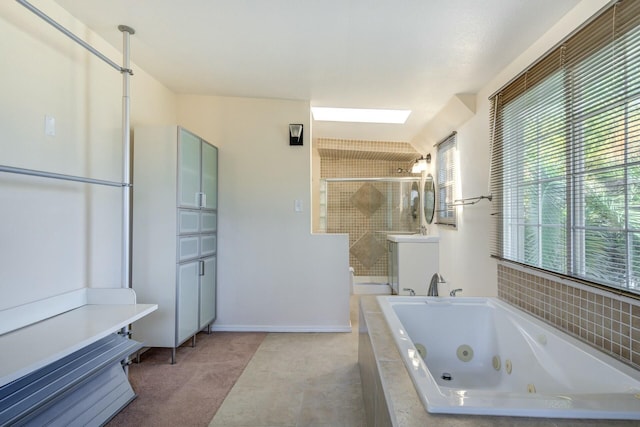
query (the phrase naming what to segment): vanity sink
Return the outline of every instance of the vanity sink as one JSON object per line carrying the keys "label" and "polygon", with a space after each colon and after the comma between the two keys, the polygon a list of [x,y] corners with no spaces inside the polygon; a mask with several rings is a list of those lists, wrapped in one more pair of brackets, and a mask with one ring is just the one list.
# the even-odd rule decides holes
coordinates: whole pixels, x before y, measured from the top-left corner
{"label": "vanity sink", "polygon": [[439,236],[432,235],[414,234],[398,234],[394,235],[387,235],[387,240],[394,242],[401,243],[434,243],[439,242]]}

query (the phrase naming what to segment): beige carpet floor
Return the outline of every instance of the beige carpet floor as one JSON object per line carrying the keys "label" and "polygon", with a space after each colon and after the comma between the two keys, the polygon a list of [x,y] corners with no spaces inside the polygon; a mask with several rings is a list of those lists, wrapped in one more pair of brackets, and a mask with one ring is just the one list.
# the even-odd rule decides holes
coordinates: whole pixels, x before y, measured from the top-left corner
{"label": "beige carpet floor", "polygon": [[365,427],[364,403],[358,361],[358,297],[354,296],[350,299],[352,332],[348,333],[269,333],[215,415],[208,427]]}
{"label": "beige carpet floor", "polygon": [[190,347],[190,340],[177,350],[177,364],[170,365],[171,349],[152,348],[142,354],[140,364],[134,363],[130,366],[129,375],[130,381],[138,397],[107,424],[108,427],[131,426],[182,426],[186,427],[207,426],[231,389],[249,362],[267,334],[258,333],[215,332],[209,335],[202,333],[198,333],[195,348]]}

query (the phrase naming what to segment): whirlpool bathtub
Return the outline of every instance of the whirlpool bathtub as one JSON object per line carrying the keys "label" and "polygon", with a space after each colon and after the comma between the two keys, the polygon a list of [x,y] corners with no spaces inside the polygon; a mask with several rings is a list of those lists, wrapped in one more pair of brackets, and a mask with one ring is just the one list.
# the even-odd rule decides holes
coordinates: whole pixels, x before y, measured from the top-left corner
{"label": "whirlpool bathtub", "polygon": [[459,298],[379,296],[378,300],[419,396],[429,413],[523,416],[561,418],[624,419],[640,419],[640,372],[547,325],[522,311],[494,298]]}

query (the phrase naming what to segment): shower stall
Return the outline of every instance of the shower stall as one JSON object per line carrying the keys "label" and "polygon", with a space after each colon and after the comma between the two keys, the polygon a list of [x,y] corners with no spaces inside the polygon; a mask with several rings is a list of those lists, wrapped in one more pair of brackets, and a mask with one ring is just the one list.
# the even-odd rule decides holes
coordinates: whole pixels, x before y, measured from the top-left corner
{"label": "shower stall", "polygon": [[389,177],[387,178],[326,178],[320,180],[320,231],[331,233],[344,233],[349,235],[349,262],[354,271],[355,283],[388,284],[389,247],[386,238],[388,234],[413,234],[419,232],[421,222],[420,177]]}

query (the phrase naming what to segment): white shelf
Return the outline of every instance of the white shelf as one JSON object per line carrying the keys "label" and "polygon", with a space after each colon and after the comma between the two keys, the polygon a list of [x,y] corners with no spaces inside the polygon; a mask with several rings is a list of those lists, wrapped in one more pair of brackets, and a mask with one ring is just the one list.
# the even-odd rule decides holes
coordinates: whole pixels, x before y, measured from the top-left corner
{"label": "white shelf", "polygon": [[117,331],[156,310],[157,304],[86,304],[54,316],[4,334],[0,336],[0,387],[47,365]]}

